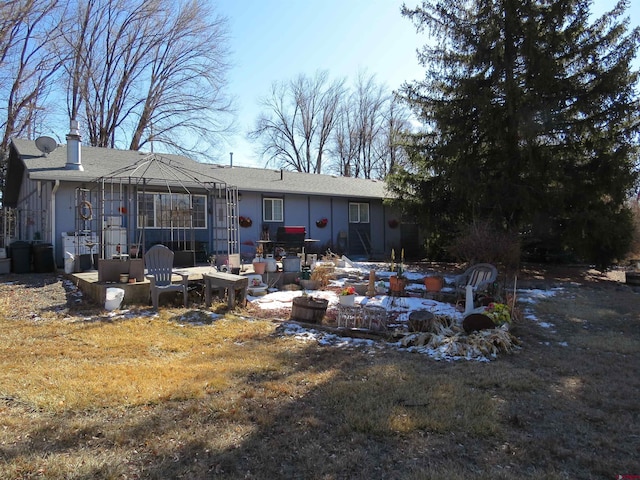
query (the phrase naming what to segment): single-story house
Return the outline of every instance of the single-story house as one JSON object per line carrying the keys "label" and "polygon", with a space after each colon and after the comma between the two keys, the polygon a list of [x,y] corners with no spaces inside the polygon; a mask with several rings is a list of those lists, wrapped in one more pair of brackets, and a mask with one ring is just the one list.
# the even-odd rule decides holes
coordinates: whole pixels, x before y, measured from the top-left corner
{"label": "single-story house", "polygon": [[153,244],[164,243],[178,253],[187,253],[180,261],[185,265],[208,262],[214,255],[218,263],[241,256],[246,261],[253,257],[258,246],[275,249],[281,240],[288,241],[290,232],[302,232],[307,250],[322,253],[327,249],[356,258],[388,259],[392,248],[417,248],[418,242],[415,226],[403,224],[396,213],[383,203],[387,194],[384,182],[380,181],[267,169],[200,163],[179,155],[149,153],[83,146],[76,123],[72,122],[66,145],[58,145],[46,136],[35,140],[12,139],[2,200],[5,217],[5,247],[15,242],[43,243],[52,247],[56,265],[61,268],[68,256],[89,256],[89,268],[94,258],[109,258],[142,253]]}

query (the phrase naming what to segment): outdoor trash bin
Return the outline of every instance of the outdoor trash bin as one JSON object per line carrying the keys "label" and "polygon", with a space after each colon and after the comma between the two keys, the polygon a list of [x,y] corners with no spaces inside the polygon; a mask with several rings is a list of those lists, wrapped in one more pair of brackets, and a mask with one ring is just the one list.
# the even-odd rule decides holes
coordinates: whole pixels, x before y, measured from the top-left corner
{"label": "outdoor trash bin", "polygon": [[33,243],[33,270],[37,273],[43,273],[54,272],[56,269],[54,260],[53,245],[49,243]]}
{"label": "outdoor trash bin", "polygon": [[12,273],[29,273],[31,269],[31,245],[27,242],[21,241],[17,241],[10,244],[11,264]]}

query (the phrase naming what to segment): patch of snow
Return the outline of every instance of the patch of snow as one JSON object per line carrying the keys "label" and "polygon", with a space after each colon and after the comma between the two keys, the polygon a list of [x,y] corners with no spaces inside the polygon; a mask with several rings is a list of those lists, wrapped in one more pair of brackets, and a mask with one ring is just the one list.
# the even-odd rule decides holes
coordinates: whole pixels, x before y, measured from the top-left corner
{"label": "patch of snow", "polygon": [[555,325],[548,322],[537,322],[540,327],[545,328],[553,328]]}
{"label": "patch of snow", "polygon": [[[455,356],[447,354],[444,348],[410,346],[406,347],[399,342],[384,342],[365,339],[346,337],[323,331],[303,327],[294,323],[284,323],[281,328],[281,334],[292,336],[302,342],[316,342],[320,345],[341,348],[355,348],[369,350],[384,348],[396,348],[404,351],[426,355],[433,359],[450,361],[465,360],[487,362],[492,359],[482,356]],[[411,312],[418,310],[426,310],[438,315],[447,316],[458,322],[462,321],[463,315],[454,305],[416,296],[404,297],[394,297],[386,295],[377,295],[371,298],[355,295],[355,305],[379,307],[393,313],[397,323],[407,322]],[[273,291],[261,297],[247,297],[251,303],[265,310],[275,310],[292,307],[293,299],[305,294],[317,298],[327,299],[328,309],[335,308],[339,302],[338,296],[334,291],[322,290],[309,290],[305,291]],[[519,289],[517,293],[518,303],[525,305],[523,309],[524,318],[535,322],[543,328],[551,328],[555,326],[548,322],[541,322],[528,307],[546,298],[552,297],[563,290],[560,286],[549,290],[531,289]],[[352,267],[341,269],[348,274],[353,274],[365,278],[369,270],[375,270],[378,281],[382,279],[388,287],[388,279],[393,273],[380,269],[380,264],[361,262],[354,262]],[[411,281],[407,286],[408,292],[424,293],[425,287],[422,281],[426,273],[405,270],[405,276]],[[354,280],[347,278],[331,280],[330,286],[340,288],[346,283]],[[454,281],[455,276],[444,276],[446,283],[451,285]],[[447,287],[443,291],[453,292],[453,288]]]}

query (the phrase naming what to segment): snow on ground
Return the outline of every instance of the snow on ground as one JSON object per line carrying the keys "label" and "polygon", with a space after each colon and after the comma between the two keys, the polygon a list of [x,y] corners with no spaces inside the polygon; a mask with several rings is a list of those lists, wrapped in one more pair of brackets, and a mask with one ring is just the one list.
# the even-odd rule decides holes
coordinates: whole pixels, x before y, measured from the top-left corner
{"label": "snow on ground", "polygon": [[531,307],[534,304],[541,300],[555,295],[564,289],[560,287],[556,287],[549,290],[532,289],[528,290],[519,290],[518,292],[517,299],[525,319],[531,320],[537,323],[541,327],[550,329],[556,327],[552,323],[541,321],[535,316]]}
{"label": "snow on ground", "polygon": [[[460,324],[464,315],[451,304],[423,298],[426,289],[422,280],[429,272],[406,270],[404,276],[412,282],[405,289],[415,295],[407,297],[391,297],[385,294],[370,298],[356,295],[355,304],[382,307],[393,313],[397,324],[406,323],[411,312],[418,310],[426,310],[438,315],[450,317]],[[471,357],[444,355],[441,350],[423,347],[403,347],[400,342],[388,342],[340,336],[336,334],[303,327],[291,321],[283,325],[282,332],[302,341],[312,341],[322,345],[343,348],[360,348],[371,352],[384,348],[395,348],[410,352],[421,353],[438,360],[465,360],[490,361],[485,357]],[[264,310],[291,309],[293,299],[306,293],[311,296],[328,300],[328,309],[336,308],[339,302],[337,293],[330,290],[314,290],[310,291],[274,291],[259,297],[248,296],[248,301]],[[518,289],[517,299],[525,319],[533,321],[543,328],[554,328],[553,324],[541,321],[535,316],[531,307],[535,303],[558,293],[563,288],[554,288],[549,290],[529,289]],[[353,277],[367,278],[370,270],[376,270],[376,276],[385,282],[385,289],[389,288],[388,278],[393,272],[383,270],[380,263],[357,262],[342,270],[346,277],[330,282],[331,287],[341,287]],[[140,312],[131,312],[127,310],[120,310],[116,312],[108,312],[108,317],[140,316]],[[76,302],[82,301],[82,293],[70,283],[67,288],[77,297]],[[449,285],[454,284],[454,275],[444,275],[445,283]],[[193,319],[186,316],[181,321],[193,323]],[[453,292],[453,287],[444,287],[443,292]],[[211,320],[219,316],[211,312]],[[148,315],[155,316],[157,312],[149,311]]]}
{"label": "snow on ground", "polygon": [[[452,304],[423,298],[425,287],[421,280],[427,275],[424,271],[405,271],[405,276],[411,283],[407,287],[407,291],[421,295],[396,298],[383,294],[371,298],[356,295],[355,300],[356,305],[364,305],[383,307],[389,312],[395,313],[397,323],[407,322],[411,312],[418,310],[426,310],[438,315],[447,316],[461,324],[464,315]],[[425,348],[420,349],[403,347],[399,342],[386,342],[340,336],[336,334],[303,327],[292,322],[284,325],[282,332],[302,341],[314,341],[321,345],[343,348],[359,348],[371,351],[382,348],[395,348],[425,354],[435,359],[457,360],[462,359],[482,361],[489,361],[486,357],[472,358],[443,355],[437,350]],[[306,291],[274,291],[260,297],[248,297],[249,302],[264,310],[290,309],[294,298],[306,294],[312,297],[326,299],[328,303],[328,309],[336,308],[339,302],[338,296],[333,290],[312,290]],[[554,288],[550,290],[527,290],[521,289],[517,291],[517,298],[525,319],[534,321],[544,328],[553,328],[552,324],[539,321],[533,313],[531,306],[540,300],[555,295],[562,288]],[[370,270],[376,270],[376,277],[385,280],[385,289],[389,287],[388,278],[393,272],[380,270],[380,264],[358,262],[347,268],[343,269],[345,273],[367,278]],[[328,286],[341,287],[350,280],[345,277],[331,282]],[[451,285],[454,281],[454,276],[444,276],[445,283]],[[453,292],[453,288],[446,287],[442,290]]]}

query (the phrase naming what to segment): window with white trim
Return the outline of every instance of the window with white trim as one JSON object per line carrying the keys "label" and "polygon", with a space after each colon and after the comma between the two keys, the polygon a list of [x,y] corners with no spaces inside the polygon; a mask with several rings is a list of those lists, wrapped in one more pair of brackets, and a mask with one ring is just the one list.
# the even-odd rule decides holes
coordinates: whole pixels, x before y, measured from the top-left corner
{"label": "window with white trim", "polygon": [[349,202],[349,223],[369,223],[369,204],[367,203]]}
{"label": "window with white trim", "polygon": [[283,222],[283,199],[279,198],[263,198],[263,222]]}
{"label": "window with white trim", "polygon": [[206,196],[176,193],[138,193],[138,226],[148,228],[206,228]]}

